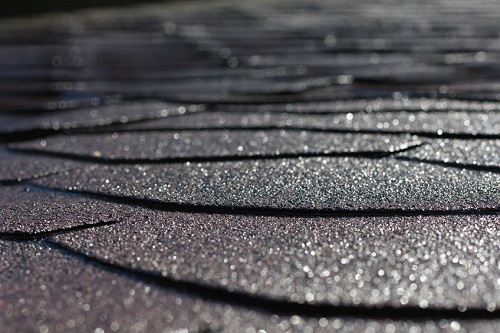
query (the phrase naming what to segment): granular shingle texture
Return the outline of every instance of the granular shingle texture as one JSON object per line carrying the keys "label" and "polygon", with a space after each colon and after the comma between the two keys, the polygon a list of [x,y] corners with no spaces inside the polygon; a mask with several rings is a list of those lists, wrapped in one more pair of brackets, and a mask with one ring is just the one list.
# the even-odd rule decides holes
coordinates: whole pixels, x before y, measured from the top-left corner
{"label": "granular shingle texture", "polygon": [[55,237],[55,242],[116,265],[175,280],[189,281],[265,297],[301,303],[330,303],[336,305],[390,306],[399,307],[409,306],[440,308],[484,308],[494,312],[500,300],[500,274],[497,255],[500,232],[495,215],[423,216],[326,218],[322,217],[311,218],[170,213],[153,215],[146,221],[119,224]]}
{"label": "granular shingle texture", "polygon": [[341,134],[300,131],[275,130],[259,131],[229,130],[214,130],[202,131],[192,130],[190,131],[174,131],[130,133],[96,134],[91,136],[87,135],[64,135],[33,141],[27,141],[10,146],[19,150],[27,150],[98,160],[145,161],[174,161],[178,159],[189,159],[245,156],[278,157],[282,155],[290,155],[295,157],[321,155],[364,155],[389,154],[423,144],[420,140],[410,135]]}
{"label": "granular shingle texture", "polygon": [[230,305],[221,302],[204,300],[188,292],[183,292],[152,280],[145,280],[123,271],[110,269],[87,261],[68,252],[46,244],[10,242],[0,241],[0,252],[3,258],[10,258],[0,263],[0,286],[0,319],[3,326],[2,331],[7,333],[24,331],[41,332],[63,332],[68,331],[91,332],[195,332],[206,331],[229,332],[256,332],[260,330],[272,332],[308,331],[327,332],[336,331],[396,330],[409,332],[423,328],[455,333],[459,329],[498,329],[500,321],[435,319],[431,320],[383,320],[328,316],[316,318],[303,317],[296,315],[278,315],[256,311],[249,311],[245,307]]}
{"label": "granular shingle texture", "polygon": [[83,109],[44,112],[28,118],[20,112],[15,112],[4,114],[0,114],[0,138],[8,140],[9,136],[14,137],[22,133],[28,135],[33,132],[35,133],[56,133],[60,131],[66,131],[78,128],[90,128],[104,126],[114,124],[121,124],[152,119],[157,119],[174,115],[181,115],[187,112],[199,110],[199,106],[190,106],[188,110],[183,106],[176,106],[171,104],[155,102],[147,102],[145,103],[135,103],[115,104]]}
{"label": "granular shingle texture", "polygon": [[320,158],[276,159],[272,160],[189,163],[126,165],[91,165],[79,171],[33,180],[37,184],[47,187],[78,192],[92,193],[191,206],[229,207],[238,208],[326,211],[451,211],[498,210],[500,200],[500,176],[495,173],[474,171],[388,158],[374,159],[346,157],[342,158]]}
{"label": "granular shingle texture", "polygon": [[68,231],[79,228],[102,224],[109,224],[127,220],[136,209],[135,207],[114,204],[93,198],[79,196],[69,193],[60,193],[23,185],[3,187],[0,193],[0,233],[5,237],[24,237],[28,238],[46,235],[47,233]]}
{"label": "granular shingle texture", "polygon": [[45,156],[36,156],[13,152],[1,147],[0,148],[0,184],[11,183],[16,183],[32,179],[34,179],[64,172],[78,166],[72,161],[55,157]]}
{"label": "granular shingle texture", "polygon": [[168,129],[235,128],[294,128],[317,131],[319,130],[326,131],[358,132],[362,131],[384,133],[409,133],[434,136],[441,135],[467,135],[472,136],[480,134],[486,136],[497,137],[500,132],[500,116],[498,112],[467,112],[463,111],[449,112],[421,112],[417,113],[401,111],[403,112],[382,112],[309,115],[281,113],[232,113],[228,112],[220,113],[205,113],[189,115],[172,119],[134,124],[124,127],[128,130],[157,129]]}
{"label": "granular shingle texture", "polygon": [[248,333],[281,332],[500,332],[500,156],[500,46],[499,37],[500,8],[496,0],[377,1],[315,0],[237,2],[214,0],[203,2],[184,1],[0,20],[0,332],[241,332]]}
{"label": "granular shingle texture", "polygon": [[406,156],[415,159],[430,161],[441,161],[447,163],[452,163],[466,165],[482,166],[496,168],[497,172],[500,167],[500,140],[470,140],[448,139],[440,139],[409,152],[401,153],[401,156]]}

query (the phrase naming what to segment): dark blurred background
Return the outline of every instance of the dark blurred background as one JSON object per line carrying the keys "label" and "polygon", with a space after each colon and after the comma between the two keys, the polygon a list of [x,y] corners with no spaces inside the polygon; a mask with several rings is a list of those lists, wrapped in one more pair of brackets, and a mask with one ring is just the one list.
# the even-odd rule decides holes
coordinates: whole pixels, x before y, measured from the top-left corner
{"label": "dark blurred background", "polygon": [[131,4],[161,2],[165,2],[169,0],[0,0],[0,18],[22,16],[30,15],[39,13],[63,11],[68,11],[91,7],[104,7],[119,6]]}

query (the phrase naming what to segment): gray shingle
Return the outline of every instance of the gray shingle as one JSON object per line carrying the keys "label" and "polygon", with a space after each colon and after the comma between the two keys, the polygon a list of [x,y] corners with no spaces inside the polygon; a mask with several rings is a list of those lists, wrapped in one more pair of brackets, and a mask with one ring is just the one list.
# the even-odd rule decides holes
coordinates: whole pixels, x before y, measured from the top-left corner
{"label": "gray shingle", "polygon": [[314,212],[354,211],[367,213],[377,211],[474,211],[484,209],[496,210],[500,201],[498,189],[500,179],[498,174],[465,170],[392,159],[344,158],[318,158],[276,159],[257,161],[186,163],[128,165],[90,165],[78,171],[35,180],[38,185],[73,191],[80,191],[155,202],[166,207],[170,204],[193,206],[223,207],[227,209],[274,210],[307,210]]}
{"label": "gray shingle", "polygon": [[233,215],[218,215],[154,212],[145,220],[140,212],[136,221],[53,237],[54,241],[89,256],[123,267],[174,280],[188,281],[205,286],[212,286],[262,297],[301,303],[380,307],[386,306],[403,307],[408,306],[455,309],[483,308],[493,312],[500,300],[500,272],[498,268],[499,219],[496,215],[412,216],[331,218],[321,217],[312,218]]}
{"label": "gray shingle", "polygon": [[83,135],[63,135],[9,145],[11,148],[77,157],[91,158],[97,160],[119,160],[124,162],[140,160],[145,161],[173,160],[181,158],[187,159],[247,156],[268,156],[293,155],[300,156],[315,155],[356,154],[393,153],[422,143],[417,138],[410,135],[343,134],[285,130],[248,131],[242,130],[221,130],[202,131],[172,131]]}

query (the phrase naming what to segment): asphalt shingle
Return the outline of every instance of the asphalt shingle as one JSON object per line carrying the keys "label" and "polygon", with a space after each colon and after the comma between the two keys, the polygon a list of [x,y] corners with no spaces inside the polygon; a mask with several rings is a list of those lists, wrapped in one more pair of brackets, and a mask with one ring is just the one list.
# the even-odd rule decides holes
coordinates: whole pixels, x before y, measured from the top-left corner
{"label": "asphalt shingle", "polygon": [[240,157],[272,157],[284,155],[302,156],[355,154],[362,155],[388,154],[419,145],[423,142],[410,135],[341,134],[283,130],[250,131],[240,130],[222,130],[193,131],[172,131],[83,135],[64,135],[13,144],[9,147],[21,150],[35,151],[74,157],[80,157],[98,160],[131,162],[138,161],[164,161],[180,159],[195,160],[199,158]]}
{"label": "asphalt shingle", "polygon": [[71,161],[55,157],[45,156],[34,156],[31,154],[25,154],[13,152],[1,147],[0,148],[0,184],[18,183],[27,180],[65,172],[77,166]]}
{"label": "asphalt shingle", "polygon": [[206,331],[229,332],[255,332],[262,330],[269,332],[296,332],[367,331],[395,331],[410,332],[426,330],[432,331],[455,332],[459,330],[480,330],[495,331],[499,325],[498,321],[447,319],[400,320],[326,316],[311,318],[294,315],[276,315],[222,302],[212,301],[159,284],[154,281],[147,281],[125,272],[104,267],[43,243],[0,242],[0,252],[4,260],[0,264],[0,310],[0,319],[5,333],[24,331],[57,332],[67,331],[96,332],[108,331],[145,332],[177,332]]}
{"label": "asphalt shingle", "polygon": [[[59,131],[80,128],[90,128],[114,124],[120,124],[142,120],[156,119],[173,115],[181,115],[187,112],[199,110],[197,106],[193,106],[187,109],[182,106],[158,102],[143,102],[137,103],[114,104],[91,108],[46,112],[40,112],[29,118],[21,114],[0,114],[0,138],[8,139],[11,136],[15,136],[18,132],[44,131],[48,134]],[[97,99],[95,103],[101,103]]]}
{"label": "asphalt shingle", "polygon": [[34,180],[36,184],[57,189],[114,196],[166,205],[183,205],[189,207],[220,207],[229,211],[234,209],[335,212],[420,211],[425,212],[497,210],[500,201],[498,188],[500,179],[498,174],[392,159],[345,158],[310,158],[191,163],[150,164],[122,165],[90,165],[78,171]]}
{"label": "asphalt shingle", "polygon": [[128,125],[122,128],[130,131],[141,129],[184,129],[207,128],[284,128],[297,128],[307,130],[342,131],[348,131],[352,132],[365,131],[380,133],[408,133],[426,135],[475,135],[480,134],[498,137],[500,130],[500,117],[498,112],[467,112],[463,111],[451,112],[415,112],[397,112],[399,113],[389,112],[356,113],[349,113],[341,115],[308,115],[268,112],[254,113],[200,113],[177,118]]}
{"label": "asphalt shingle", "polygon": [[208,2],[181,2],[0,21],[0,330],[10,332],[120,331],[135,332],[331,332],[495,332],[500,330],[499,202],[498,141],[500,137],[498,7],[496,0],[441,0],[416,4],[405,1],[336,0],[231,2],[215,0]]}
{"label": "asphalt shingle", "polygon": [[174,280],[188,281],[205,286],[214,286],[234,292],[242,292],[257,296],[300,303],[329,303],[335,305],[378,307],[386,306],[401,307],[408,306],[455,309],[480,308],[495,311],[500,300],[500,273],[497,260],[500,232],[496,215],[414,216],[329,218],[323,217],[307,218],[295,217],[191,214],[157,212],[149,216],[145,222],[141,215],[137,221],[62,235],[54,237],[54,241],[89,256],[123,267]]}
{"label": "asphalt shingle", "polygon": [[69,193],[63,193],[44,190],[29,186],[18,185],[16,186],[0,187],[0,232],[2,237],[23,238],[41,237],[54,232],[70,231],[79,227],[86,227],[114,223],[127,220],[136,208],[128,206],[114,204],[93,198],[84,197]]}
{"label": "asphalt shingle", "polygon": [[440,139],[431,141],[427,144],[417,148],[415,150],[401,153],[399,155],[424,161],[441,161],[447,163],[452,163],[462,165],[480,166],[496,168],[497,172],[500,167],[500,140],[468,140],[446,139]]}

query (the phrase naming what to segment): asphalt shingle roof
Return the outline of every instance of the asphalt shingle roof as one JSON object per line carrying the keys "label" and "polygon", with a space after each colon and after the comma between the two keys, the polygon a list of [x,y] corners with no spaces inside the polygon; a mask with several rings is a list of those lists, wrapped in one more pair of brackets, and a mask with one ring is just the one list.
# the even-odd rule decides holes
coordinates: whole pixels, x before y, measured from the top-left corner
{"label": "asphalt shingle roof", "polygon": [[175,3],[0,20],[0,327],[2,332],[375,332],[495,332],[500,330],[500,154],[499,7],[495,0],[411,2],[325,1],[219,2]]}

